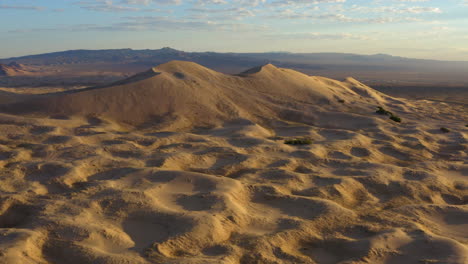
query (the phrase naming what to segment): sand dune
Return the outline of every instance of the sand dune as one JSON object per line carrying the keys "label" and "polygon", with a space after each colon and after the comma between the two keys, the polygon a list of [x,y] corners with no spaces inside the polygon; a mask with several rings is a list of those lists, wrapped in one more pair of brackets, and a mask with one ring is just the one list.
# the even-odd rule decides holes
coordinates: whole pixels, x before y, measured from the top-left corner
{"label": "sand dune", "polygon": [[[171,62],[109,86],[39,96],[1,105],[0,130],[0,263],[304,263],[468,263],[468,145],[467,110],[462,106],[426,101],[414,101],[386,96],[350,77],[342,82],[321,77],[309,76],[290,70],[267,65],[233,76],[222,74],[189,62]],[[313,141],[310,145],[297,146],[284,144],[284,139],[308,137]],[[403,118],[401,124],[375,112],[378,105]],[[448,133],[441,131],[441,126],[450,129]]]}
{"label": "sand dune", "polygon": [[24,65],[13,62],[12,62],[8,64],[0,64],[0,76],[10,76],[27,75],[31,72],[29,72],[29,67],[24,66]]}
{"label": "sand dune", "polygon": [[[295,71],[277,68],[272,65],[266,65],[246,72],[238,76],[227,75],[213,71],[191,62],[174,61],[154,68],[148,71],[107,87],[94,88],[63,94],[49,96],[41,100],[28,101],[13,108],[13,112],[19,111],[52,115],[83,116],[99,116],[103,118],[133,125],[158,124],[161,129],[168,126],[172,129],[180,128],[207,127],[220,125],[226,121],[240,118],[263,124],[276,120],[296,121],[309,124],[336,122],[327,115],[351,115],[360,111],[367,112],[375,108],[376,104],[385,104],[388,97],[366,86],[351,78],[341,82],[321,77],[311,77]],[[373,122],[376,120],[366,117],[348,116],[358,122]]]}

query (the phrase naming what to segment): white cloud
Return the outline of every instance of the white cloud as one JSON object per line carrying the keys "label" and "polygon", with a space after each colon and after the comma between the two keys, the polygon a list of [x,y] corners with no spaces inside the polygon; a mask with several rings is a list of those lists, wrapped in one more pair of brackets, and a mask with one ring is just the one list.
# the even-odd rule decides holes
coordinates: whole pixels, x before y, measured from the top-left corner
{"label": "white cloud", "polygon": [[370,40],[371,38],[367,36],[347,33],[325,33],[311,32],[307,32],[305,33],[289,33],[269,35],[270,38],[290,39],[297,40],[352,40]]}

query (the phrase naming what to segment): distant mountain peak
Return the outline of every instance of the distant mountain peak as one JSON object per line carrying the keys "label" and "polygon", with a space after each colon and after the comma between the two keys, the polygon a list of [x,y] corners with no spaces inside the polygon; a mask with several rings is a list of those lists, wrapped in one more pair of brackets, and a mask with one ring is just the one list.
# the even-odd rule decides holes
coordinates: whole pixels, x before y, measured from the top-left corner
{"label": "distant mountain peak", "polygon": [[168,47],[164,47],[160,49],[160,51],[167,52],[178,52],[176,53],[180,52],[184,52],[179,50],[178,50]]}
{"label": "distant mountain peak", "polygon": [[374,54],[374,56],[384,56],[393,57],[393,56],[388,54],[382,53],[376,53],[378,54]]}
{"label": "distant mountain peak", "polygon": [[285,51],[267,51],[269,52],[264,52],[264,53],[279,54],[294,54],[293,52]]}

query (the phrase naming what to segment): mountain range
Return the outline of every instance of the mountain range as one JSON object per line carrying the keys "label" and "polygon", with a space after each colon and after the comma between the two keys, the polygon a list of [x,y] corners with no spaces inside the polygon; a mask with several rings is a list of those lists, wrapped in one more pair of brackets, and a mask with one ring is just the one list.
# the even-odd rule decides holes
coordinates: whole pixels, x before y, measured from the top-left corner
{"label": "mountain range", "polygon": [[279,67],[290,68],[311,75],[323,76],[342,80],[350,75],[367,84],[378,88],[387,86],[402,87],[427,86],[461,87],[468,86],[468,62],[456,61],[442,61],[405,58],[383,54],[369,55],[361,55],[345,53],[291,53],[287,52],[243,53],[193,52],[187,52],[169,48],[151,50],[116,49],[100,50],[73,50],[10,58],[0,59],[0,64],[21,64],[36,68],[34,77],[20,78],[9,75],[0,78],[0,86],[29,86],[98,85],[122,79],[157,65],[174,60],[191,61],[223,73],[236,74],[256,66],[271,63]]}

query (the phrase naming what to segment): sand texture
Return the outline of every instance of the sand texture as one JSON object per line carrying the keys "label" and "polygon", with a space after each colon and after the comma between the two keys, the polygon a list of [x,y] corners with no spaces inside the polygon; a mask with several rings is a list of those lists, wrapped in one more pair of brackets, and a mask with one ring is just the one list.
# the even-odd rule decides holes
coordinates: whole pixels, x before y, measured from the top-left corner
{"label": "sand texture", "polygon": [[[380,263],[439,263],[468,264],[468,116],[466,106],[429,101],[394,98],[378,92],[350,77],[343,82],[267,65],[233,76],[216,72],[193,63],[173,61],[109,86],[40,95],[17,94],[10,90],[0,93],[0,256],[0,263],[81,264],[216,263],[317,263],[321,264]],[[390,120],[388,115],[375,114],[378,105],[402,118],[401,124]],[[311,145],[286,145],[284,140],[307,137],[313,141]]]}

